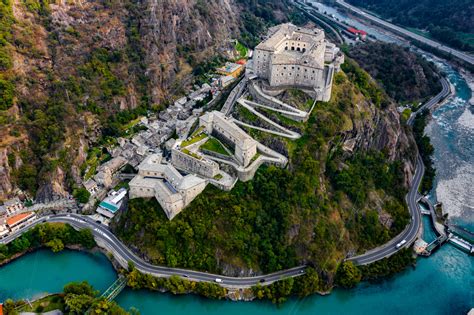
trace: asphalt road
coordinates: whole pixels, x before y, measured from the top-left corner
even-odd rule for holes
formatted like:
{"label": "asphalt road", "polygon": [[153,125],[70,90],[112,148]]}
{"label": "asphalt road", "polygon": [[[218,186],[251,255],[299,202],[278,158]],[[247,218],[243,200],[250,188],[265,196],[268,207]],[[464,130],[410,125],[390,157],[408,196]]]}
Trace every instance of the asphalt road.
{"label": "asphalt road", "polygon": [[338,31],[331,25],[318,16],[319,13],[313,8],[315,7],[308,6],[304,4],[297,1],[295,1],[294,4],[298,9],[305,13],[318,24],[324,25],[324,26],[328,29],[336,36],[337,40],[340,44],[344,44],[344,39]]}
{"label": "asphalt road", "polygon": [[[165,276],[177,275],[191,280],[213,282],[217,279],[222,279],[221,285],[229,287],[249,287],[261,283],[268,284],[283,278],[301,276],[305,271],[305,265],[265,275],[252,277],[231,277],[185,269],[153,265],[140,258],[133,253],[105,226],[98,223],[86,216],[75,214],[58,214],[39,218],[27,226],[0,240],[0,244],[6,244],[12,241],[36,225],[45,222],[58,222],[67,223],[79,229],[90,229],[96,239],[106,244],[107,249],[111,252],[119,263],[126,269],[128,262],[132,262],[139,271],[157,276]],[[407,195],[406,200],[412,219],[403,232],[389,242],[364,254],[347,259],[359,265],[365,265],[390,256],[402,248],[410,245],[415,239],[421,224],[421,214],[417,207],[418,191],[425,169],[421,157],[418,155],[415,174],[412,180],[411,187]],[[412,118],[426,108],[430,109],[442,99],[449,94],[449,85],[447,81],[442,79],[443,89],[437,96],[424,104],[408,121],[412,123]],[[406,240],[406,244],[400,248],[395,247],[401,240]]]}
{"label": "asphalt road", "polygon": [[410,126],[412,125],[415,117],[425,109],[430,110],[444,98],[448,95],[450,91],[450,87],[448,81],[444,78],[440,79],[442,86],[442,91],[439,93],[434,97],[420,107],[417,111],[417,112],[413,113],[407,122]]}
{"label": "asphalt road", "polygon": [[342,0],[335,1],[340,5],[363,17],[388,29],[394,32],[398,33],[416,40],[437,49],[450,54],[474,66],[474,56],[457,50],[441,44],[435,41],[414,33],[390,23],[375,16],[363,10],[349,4]]}
{"label": "asphalt road", "polygon": [[[364,265],[369,264],[392,255],[402,248],[409,246],[416,240],[417,234],[421,224],[421,213],[418,209],[417,201],[419,197],[418,190],[425,171],[425,167],[419,154],[416,161],[416,168],[414,176],[412,180],[410,189],[406,197],[406,200],[410,214],[412,218],[409,224],[402,233],[387,243],[377,248],[360,255],[348,258],[348,259],[359,265]],[[450,94],[449,82],[444,78],[441,79],[442,88],[441,92],[421,106],[410,118],[407,122],[410,126],[413,123],[414,117],[426,109],[430,110],[434,106],[447,96]],[[405,244],[399,248],[395,246],[403,240],[407,240]]]}
{"label": "asphalt road", "polygon": [[[175,275],[195,281],[200,281],[215,282],[216,279],[222,279],[221,285],[229,287],[249,287],[259,283],[268,284],[286,278],[299,276],[304,274],[306,266],[301,266],[265,275],[252,277],[231,277],[185,269],[153,265],[138,257],[133,253],[114,235],[110,232],[106,226],[97,223],[93,220],[86,216],[75,214],[60,214],[43,217],[38,219],[28,226],[1,240],[0,243],[8,243],[36,225],[44,222],[48,222],[52,223],[57,222],[67,223],[79,229],[90,229],[96,239],[100,239],[100,241],[106,243],[108,249],[119,262],[132,262],[139,271],[157,276],[164,277]],[[123,267],[127,268],[127,265],[122,263]]]}

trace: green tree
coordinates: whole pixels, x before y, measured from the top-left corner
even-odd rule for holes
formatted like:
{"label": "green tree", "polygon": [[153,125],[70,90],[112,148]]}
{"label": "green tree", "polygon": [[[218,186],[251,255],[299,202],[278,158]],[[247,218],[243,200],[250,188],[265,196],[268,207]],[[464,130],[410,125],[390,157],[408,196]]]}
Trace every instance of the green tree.
{"label": "green tree", "polygon": [[293,289],[298,296],[303,297],[316,293],[320,289],[319,280],[319,276],[315,269],[311,267],[307,267],[304,275],[296,278],[295,281],[295,285]]}
{"label": "green tree", "polygon": [[12,82],[2,79],[0,79],[0,110],[5,110],[7,109],[13,105],[14,93],[14,85]]}
{"label": "green tree", "polygon": [[88,282],[84,281],[82,282],[73,282],[69,283],[64,286],[63,291],[66,294],[73,294],[80,295],[82,294],[90,296],[94,296],[98,294]]}
{"label": "green tree", "polygon": [[84,314],[90,306],[91,306],[94,299],[93,297],[85,294],[74,294],[70,293],[72,294],[66,294],[64,298],[66,309],[70,314]]}
{"label": "green tree", "polygon": [[336,284],[345,288],[352,288],[360,282],[361,278],[361,273],[359,269],[350,261],[347,261],[340,263],[337,269],[335,279]]}
{"label": "green tree", "polygon": [[56,238],[55,238],[45,244],[47,247],[51,248],[52,251],[56,253],[57,252],[61,251],[64,249],[64,245],[62,241],[60,239]]}
{"label": "green tree", "polygon": [[89,191],[87,189],[83,188],[78,188],[73,191],[73,196],[81,203],[86,203],[88,202],[91,195]]}

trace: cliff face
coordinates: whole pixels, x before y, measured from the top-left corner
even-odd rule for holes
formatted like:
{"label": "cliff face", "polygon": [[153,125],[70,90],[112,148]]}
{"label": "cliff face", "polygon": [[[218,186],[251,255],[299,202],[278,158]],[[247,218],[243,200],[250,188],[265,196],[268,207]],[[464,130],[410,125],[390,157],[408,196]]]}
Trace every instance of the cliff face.
{"label": "cliff face", "polygon": [[441,89],[440,78],[439,72],[434,64],[425,60],[422,57],[406,48],[391,43],[373,42],[369,42],[351,47],[348,54],[357,61],[361,66],[365,70],[383,87],[389,96],[399,102],[412,102],[416,103],[423,100],[428,97],[436,95]]}
{"label": "cliff face", "polygon": [[[12,31],[14,40],[8,47],[12,62],[12,68],[0,73],[15,79],[15,97],[11,108],[1,112],[0,175],[2,179],[0,199],[6,198],[19,186],[35,194],[42,201],[64,197],[71,185],[80,181],[80,166],[84,162],[87,149],[98,137],[109,116],[121,111],[160,103],[171,95],[181,92],[183,87],[191,83],[192,76],[190,64],[197,64],[219,52],[224,52],[233,45],[228,41],[239,33],[238,22],[240,11],[234,2],[229,0],[198,1],[190,0],[98,1],[92,0],[60,1],[53,4],[27,4],[17,0],[11,2]],[[30,179],[8,162],[8,157],[15,159],[22,152],[29,157],[28,163],[31,168]]]}
{"label": "cliff face", "polygon": [[[9,46],[13,66],[0,74],[15,78],[15,95],[13,104],[8,110],[0,111],[0,176],[1,180],[0,199],[8,198],[18,187],[29,191],[42,202],[64,197],[73,185],[81,184],[81,165],[85,162],[88,148],[98,140],[116,113],[167,102],[170,97],[175,97],[191,84],[193,67],[218,54],[230,53],[233,45],[229,39],[239,37],[241,31],[245,32],[243,37],[257,39],[257,31],[267,20],[277,23],[285,19],[284,1],[269,4],[274,15],[270,18],[267,11],[254,9],[255,2],[243,0],[183,0],[101,1],[91,0],[61,1],[47,5],[40,3],[33,5],[17,0],[11,3],[13,41]],[[380,115],[374,111],[364,120],[354,120],[354,129],[345,135],[350,147],[351,141],[361,148],[387,148],[391,160],[401,158],[409,140],[400,125],[394,107],[390,107],[386,115]],[[407,162],[406,169],[407,179],[413,167]]]}
{"label": "cliff face", "polygon": [[216,52],[222,53],[227,47],[226,43],[238,33],[239,11],[234,2],[229,0],[196,1],[182,0],[167,0],[163,1],[152,0],[143,2],[140,6],[146,14],[141,17],[142,29],[141,27],[142,42],[146,56],[147,72],[150,82],[152,101],[158,103],[170,92],[177,92],[182,83],[190,83],[190,73],[192,69],[187,63],[191,57],[196,62],[212,57]]}
{"label": "cliff face", "polygon": [[352,119],[352,129],[345,132],[345,144],[349,152],[360,151],[366,151],[371,150],[384,151],[389,161],[401,161],[403,165],[405,187],[409,187],[410,182],[415,170],[417,148],[411,131],[400,123],[400,117],[395,104],[390,102],[383,110],[378,109],[370,103],[365,102],[361,102],[357,104],[358,110],[362,110],[363,114],[360,118]]}

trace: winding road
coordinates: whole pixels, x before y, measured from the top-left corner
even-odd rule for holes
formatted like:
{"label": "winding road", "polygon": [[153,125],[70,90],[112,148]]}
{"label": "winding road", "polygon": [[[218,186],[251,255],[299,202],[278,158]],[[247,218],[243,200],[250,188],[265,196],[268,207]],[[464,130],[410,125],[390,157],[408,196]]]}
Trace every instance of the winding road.
{"label": "winding road", "polygon": [[269,284],[284,278],[300,276],[304,274],[306,266],[301,266],[261,276],[247,277],[231,277],[185,269],[153,265],[145,261],[130,251],[106,226],[97,223],[92,219],[86,216],[75,214],[58,214],[43,217],[36,220],[27,226],[0,240],[0,244],[7,244],[38,224],[47,222],[52,223],[58,222],[67,223],[78,229],[90,229],[101,247],[103,247],[110,252],[123,268],[128,268],[128,262],[132,262],[140,272],[149,274],[159,277],[167,277],[175,275],[194,281],[199,281],[214,282],[218,279],[222,279],[220,285],[231,288],[247,288],[259,283],[264,284]]}
{"label": "winding road", "polygon": [[[172,275],[177,275],[195,281],[216,282],[216,279],[221,279],[220,285],[231,288],[247,288],[259,283],[268,284],[289,277],[296,277],[305,273],[305,265],[264,275],[251,277],[232,277],[185,269],[153,265],[137,256],[128,248],[105,226],[84,215],[72,214],[59,214],[40,217],[28,225],[0,240],[0,244],[7,244],[38,224],[46,222],[52,223],[56,222],[67,223],[78,229],[90,229],[99,245],[110,252],[122,267],[127,268],[131,261],[140,272],[160,277],[168,277]],[[408,246],[416,239],[421,223],[421,214],[418,210],[417,201],[419,196],[418,191],[425,169],[421,158],[418,154],[415,174],[412,180],[411,187],[407,195],[406,200],[412,219],[403,232],[389,242],[364,254],[348,258],[356,264],[365,265],[390,256],[402,248],[397,248],[396,244],[402,240],[406,240],[404,247]],[[444,98],[450,94],[449,84],[446,80],[442,79],[443,88],[441,92],[422,106],[410,118],[409,123],[413,123],[413,117],[425,109],[430,109]]]}
{"label": "winding road", "polygon": [[[418,154],[416,161],[416,167],[414,176],[412,180],[410,189],[406,197],[406,200],[410,214],[412,218],[409,225],[396,237],[387,243],[375,249],[369,251],[361,255],[351,257],[347,259],[358,265],[364,265],[369,264],[392,255],[402,248],[409,246],[416,240],[421,224],[421,213],[418,209],[418,200],[420,196],[418,192],[425,170],[424,164],[420,155]],[[441,78],[442,90],[434,97],[425,103],[415,112],[411,116],[407,122],[410,126],[412,125],[415,117],[425,109],[430,110],[437,104],[444,99],[450,94],[450,87],[448,82],[445,78]],[[399,248],[397,248],[397,244],[403,240],[407,242]]]}
{"label": "winding road", "polygon": [[336,3],[358,15],[391,31],[410,38],[432,47],[439,50],[452,55],[474,66],[474,56],[468,53],[462,52],[439,43],[435,41],[409,31],[408,30],[388,22],[373,15],[366,11],[349,4],[342,0],[336,0]]}

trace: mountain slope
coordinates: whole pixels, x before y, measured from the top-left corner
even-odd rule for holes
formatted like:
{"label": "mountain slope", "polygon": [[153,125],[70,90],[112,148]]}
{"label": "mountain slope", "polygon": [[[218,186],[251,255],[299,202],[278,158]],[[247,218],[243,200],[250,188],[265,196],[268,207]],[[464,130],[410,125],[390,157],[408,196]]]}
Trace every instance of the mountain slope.
{"label": "mountain slope", "polygon": [[318,103],[305,128],[303,137],[294,142],[258,132],[251,133],[260,140],[277,146],[286,145],[290,160],[288,169],[265,167],[258,171],[254,179],[246,183],[239,182],[231,192],[224,192],[210,186],[189,206],[170,222],[155,200],[134,199],[129,202],[129,209],[113,224],[113,230],[131,247],[154,263],[223,273],[228,275],[241,276],[270,272],[306,263],[315,267],[321,278],[320,289],[324,290],[332,285],[337,264],[349,253],[361,252],[384,242],[401,231],[410,218],[404,202],[407,183],[413,172],[416,150],[412,136],[400,125],[399,116],[394,105],[360,68],[352,60],[344,66],[346,74],[340,73],[336,76],[332,100],[328,103]]}

